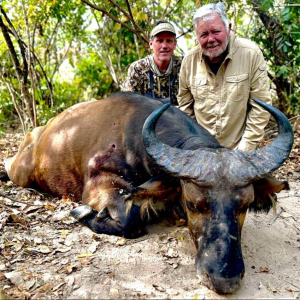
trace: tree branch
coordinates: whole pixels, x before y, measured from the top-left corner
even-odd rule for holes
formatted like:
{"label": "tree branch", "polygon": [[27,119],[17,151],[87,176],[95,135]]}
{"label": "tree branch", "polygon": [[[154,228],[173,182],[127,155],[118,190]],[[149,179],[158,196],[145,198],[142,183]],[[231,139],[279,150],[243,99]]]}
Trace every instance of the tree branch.
{"label": "tree branch", "polygon": [[[22,8],[25,20],[26,29],[28,42],[28,47],[29,51],[27,51],[28,63],[27,68],[28,66],[28,72],[31,80],[32,98],[33,117],[34,127],[37,127],[38,125],[37,115],[36,110],[35,88],[35,83],[33,75],[33,64],[31,52],[34,52],[30,50],[31,46],[31,39],[30,35],[29,24],[27,14],[25,7],[24,0],[21,1],[22,5]],[[25,48],[24,51],[25,53]],[[25,69],[25,64],[24,67]]]}
{"label": "tree branch", "polygon": [[[28,79],[28,67],[25,50],[24,46],[21,39],[17,33],[13,25],[3,9],[1,5],[0,7],[1,13],[2,13],[5,19],[9,25],[10,27],[10,29],[13,35],[17,41],[20,48],[20,52],[23,60],[23,63],[24,67],[22,72],[21,73],[23,78],[23,82],[25,85]],[[4,23],[3,24],[5,27]]]}
{"label": "tree branch", "polygon": [[4,83],[5,83],[12,98],[13,103],[20,120],[22,127],[23,132],[24,136],[26,132],[26,127],[24,121],[21,110],[17,102],[17,100],[14,94],[13,88],[12,87],[10,83],[6,80],[4,75],[1,69],[0,70],[0,75]]}
{"label": "tree branch", "polygon": [[[137,35],[138,35],[137,31],[132,28],[125,23],[121,21],[117,18],[115,17],[104,9],[95,5],[87,0],[80,0],[83,2],[88,5],[94,9],[95,9],[101,12],[106,15],[112,20],[129,30],[131,32]],[[148,40],[143,36],[141,36],[141,40],[145,43],[148,44]]]}

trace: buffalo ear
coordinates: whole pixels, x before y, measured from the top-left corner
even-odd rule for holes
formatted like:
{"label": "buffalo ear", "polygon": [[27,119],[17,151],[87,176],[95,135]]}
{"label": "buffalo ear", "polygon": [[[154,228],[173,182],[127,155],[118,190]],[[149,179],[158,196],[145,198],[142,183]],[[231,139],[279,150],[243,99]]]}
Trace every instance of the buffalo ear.
{"label": "buffalo ear", "polygon": [[251,211],[256,211],[254,212],[262,211],[268,213],[270,209],[271,209],[273,205],[271,197],[276,201],[277,201],[277,197],[275,193],[279,193],[282,190],[289,190],[289,185],[287,181],[280,181],[270,176],[267,177],[253,182],[255,197],[254,201],[250,204],[249,209]]}

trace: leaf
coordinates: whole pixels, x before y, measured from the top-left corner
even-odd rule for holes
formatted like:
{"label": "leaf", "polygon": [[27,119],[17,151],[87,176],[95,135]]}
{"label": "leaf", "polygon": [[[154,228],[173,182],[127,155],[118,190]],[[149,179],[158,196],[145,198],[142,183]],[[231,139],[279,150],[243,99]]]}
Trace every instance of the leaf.
{"label": "leaf", "polygon": [[283,38],[282,36],[276,40],[276,45],[278,45],[282,42]]}
{"label": "leaf", "polygon": [[29,291],[34,285],[36,281],[35,279],[31,279],[33,280],[26,281],[24,285],[25,290]]}
{"label": "leaf", "polygon": [[73,248],[69,247],[59,247],[55,249],[54,252],[55,253],[59,252],[64,253],[69,251]]}
{"label": "leaf", "polygon": [[281,217],[284,218],[289,218],[293,216],[289,213],[287,212],[282,212]]}
{"label": "leaf", "polygon": [[121,22],[125,22],[129,20],[128,19],[125,15],[121,15],[121,17],[119,18]]}
{"label": "leaf", "polygon": [[16,251],[20,251],[22,248],[24,244],[25,243],[14,243],[13,245]]}
{"label": "leaf", "polygon": [[42,244],[42,239],[40,237],[36,237],[34,238],[34,242],[37,246],[38,245]]}
{"label": "leaf", "polygon": [[115,295],[119,294],[119,293],[118,289],[112,288],[110,290],[110,294]]}
{"label": "leaf", "polygon": [[285,41],[285,43],[286,45],[291,47],[293,45],[287,41]]}
{"label": "leaf", "polygon": [[122,237],[123,238],[118,239],[118,241],[116,243],[117,246],[124,246],[126,243],[126,239]]}
{"label": "leaf", "polygon": [[167,253],[164,255],[171,258],[175,258],[179,256],[179,255],[178,251],[174,250],[173,248],[169,248]]}
{"label": "leaf", "polygon": [[49,248],[49,247],[45,245],[42,245],[38,247],[29,247],[24,250],[27,253],[37,252],[45,254],[47,254],[53,251]]}
{"label": "leaf", "polygon": [[121,29],[121,25],[119,23],[115,23],[114,28],[115,31],[117,31]]}
{"label": "leaf", "polygon": [[96,254],[88,253],[83,253],[85,254],[81,254],[77,255],[78,258],[82,258],[94,256]]}
{"label": "leaf", "polygon": [[269,271],[270,271],[268,267],[260,267],[259,270],[260,273],[269,273]]}
{"label": "leaf", "polygon": [[96,242],[92,244],[88,249],[88,253],[92,253],[96,252],[97,248],[99,244],[99,243]]}
{"label": "leaf", "polygon": [[8,220],[15,223],[19,223],[23,225],[27,224],[26,223],[24,219],[21,219],[23,218],[15,214],[10,214]]}
{"label": "leaf", "polygon": [[284,44],[283,49],[284,52],[287,52],[288,50],[287,46]]}
{"label": "leaf", "polygon": [[46,206],[45,204],[45,209],[52,210],[54,210],[56,207],[52,205],[48,204]]}
{"label": "leaf", "polygon": [[54,291],[54,292],[59,289],[64,285],[66,284],[63,282],[60,283],[54,287],[53,287],[52,291]]}
{"label": "leaf", "polygon": [[53,215],[52,218],[53,221],[61,221],[65,219],[69,216],[69,212],[67,211],[63,211],[63,210]]}
{"label": "leaf", "polygon": [[65,278],[65,282],[69,288],[72,288],[73,284],[74,284],[75,280],[74,276],[69,276]]}
{"label": "leaf", "polygon": [[70,230],[58,230],[61,234],[63,236],[68,236],[70,234]]}
{"label": "leaf", "polygon": [[73,263],[67,266],[66,270],[67,274],[69,274],[76,271],[81,267],[81,263],[80,262],[77,262]]}
{"label": "leaf", "polygon": [[4,272],[4,276],[8,279],[14,284],[18,286],[23,285],[24,283],[24,279],[23,281],[24,275],[22,272],[12,271],[13,272],[5,273]]}
{"label": "leaf", "polygon": [[40,251],[38,251],[44,254],[46,254],[52,252],[52,251],[49,247],[45,245],[41,245],[40,247]]}
{"label": "leaf", "polygon": [[158,291],[161,292],[165,292],[166,291],[165,288],[162,287],[155,284],[151,285]]}
{"label": "leaf", "polygon": [[268,286],[269,290],[273,292],[274,293],[278,292],[277,291],[272,284],[268,283]]}
{"label": "leaf", "polygon": [[69,197],[64,195],[62,198],[62,202],[65,204],[70,205],[72,203],[72,199]]}

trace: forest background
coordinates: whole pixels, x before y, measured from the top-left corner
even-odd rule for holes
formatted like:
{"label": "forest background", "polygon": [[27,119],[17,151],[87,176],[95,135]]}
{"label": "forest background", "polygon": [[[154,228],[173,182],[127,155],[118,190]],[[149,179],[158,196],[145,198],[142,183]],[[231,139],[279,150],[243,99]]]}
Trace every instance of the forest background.
{"label": "forest background", "polygon": [[[148,40],[151,29],[158,20],[168,20],[177,28],[178,38],[177,55],[184,56],[186,52],[197,44],[192,24],[192,16],[199,7],[210,2],[198,0],[96,0],[92,1],[84,0],[69,1],[65,0],[10,0],[0,2],[0,130],[22,128],[24,133],[36,126],[45,124],[49,119],[73,104],[93,99],[100,99],[121,90],[129,66],[132,62],[149,54]],[[300,75],[300,0],[227,0],[228,15],[233,24],[233,30],[237,35],[250,39],[258,44],[262,50],[268,64],[274,105],[290,117],[297,116],[300,110],[300,85],[298,79]]]}

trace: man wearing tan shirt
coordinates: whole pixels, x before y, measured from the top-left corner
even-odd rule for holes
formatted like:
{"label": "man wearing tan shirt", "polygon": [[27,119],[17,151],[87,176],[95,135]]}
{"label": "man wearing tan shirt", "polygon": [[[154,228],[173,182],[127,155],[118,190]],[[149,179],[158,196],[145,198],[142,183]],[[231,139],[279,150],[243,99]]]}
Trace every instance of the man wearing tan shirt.
{"label": "man wearing tan shirt", "polygon": [[243,151],[254,150],[263,137],[265,127],[269,119],[269,114],[251,99],[256,98],[271,104],[270,87],[265,60],[261,51],[257,45],[249,40],[238,37],[231,32],[231,25],[226,14],[224,4],[219,2],[205,5],[198,10],[193,18],[193,22],[199,45],[190,51],[184,58],[180,72],[178,101],[180,109],[195,119],[212,134],[216,137],[222,146]]}

